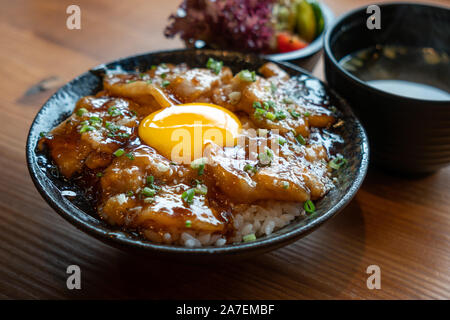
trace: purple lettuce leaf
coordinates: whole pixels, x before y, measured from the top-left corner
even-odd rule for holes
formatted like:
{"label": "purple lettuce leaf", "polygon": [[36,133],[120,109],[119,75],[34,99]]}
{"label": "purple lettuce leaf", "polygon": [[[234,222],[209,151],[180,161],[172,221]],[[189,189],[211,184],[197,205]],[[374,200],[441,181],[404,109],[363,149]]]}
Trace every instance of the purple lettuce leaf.
{"label": "purple lettuce leaf", "polygon": [[188,47],[193,47],[196,40],[203,40],[208,46],[214,48],[234,50],[254,52],[266,52],[270,50],[274,35],[274,29],[271,22],[271,17],[274,0],[184,0],[181,4],[176,13],[169,16],[169,23],[164,32],[167,37],[174,37],[178,35],[185,42]]}

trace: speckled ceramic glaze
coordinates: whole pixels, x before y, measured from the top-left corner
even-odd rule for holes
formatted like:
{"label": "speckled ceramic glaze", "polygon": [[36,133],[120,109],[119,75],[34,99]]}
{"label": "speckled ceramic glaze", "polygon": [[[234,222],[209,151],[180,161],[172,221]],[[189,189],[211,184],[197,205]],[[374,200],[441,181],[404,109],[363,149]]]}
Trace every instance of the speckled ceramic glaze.
{"label": "speckled ceramic glaze", "polygon": [[77,187],[60,177],[57,170],[51,163],[45,153],[38,152],[37,147],[40,132],[47,132],[71,114],[77,100],[86,95],[96,94],[102,87],[101,75],[107,70],[144,71],[154,64],[165,63],[187,63],[192,67],[203,67],[210,56],[221,61],[235,72],[245,68],[255,70],[268,60],[253,55],[211,50],[175,50],[177,51],[157,52],[121,59],[105,65],[101,65],[79,76],[64,86],[47,101],[38,113],[30,129],[26,149],[27,159],[30,175],[38,190],[51,207],[64,218],[80,229],[108,244],[141,254],[176,258],[213,259],[221,257],[246,257],[278,248],[299,239],[313,230],[344,208],[354,196],[361,185],[368,167],[368,143],[365,131],[346,103],[331,91],[322,83],[299,68],[286,63],[278,64],[292,76],[298,77],[298,81],[305,81],[312,85],[318,93],[327,96],[335,107],[341,112],[344,125],[336,130],[345,139],[345,144],[340,145],[336,151],[344,155],[349,164],[338,173],[339,184],[316,204],[317,211],[311,216],[305,219],[299,219],[268,236],[262,237],[251,243],[232,244],[221,247],[189,248],[177,246],[156,244],[141,238],[135,234],[122,231],[112,227],[98,217],[87,200],[80,196],[71,196],[73,191],[77,192]]}

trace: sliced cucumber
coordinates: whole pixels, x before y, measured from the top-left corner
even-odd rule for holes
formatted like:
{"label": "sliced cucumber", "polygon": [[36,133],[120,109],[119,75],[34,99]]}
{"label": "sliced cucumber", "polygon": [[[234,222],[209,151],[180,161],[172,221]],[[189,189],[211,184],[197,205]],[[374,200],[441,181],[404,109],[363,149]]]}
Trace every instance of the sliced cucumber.
{"label": "sliced cucumber", "polygon": [[316,23],[316,19],[313,7],[305,0],[303,0],[297,4],[297,32],[299,36],[308,42],[313,41],[316,36],[316,29],[317,31]]}
{"label": "sliced cucumber", "polygon": [[324,18],[322,12],[322,11],[318,2],[314,0],[308,0],[308,1],[312,7],[315,15],[316,25],[316,37],[318,36],[323,32],[324,28]]}

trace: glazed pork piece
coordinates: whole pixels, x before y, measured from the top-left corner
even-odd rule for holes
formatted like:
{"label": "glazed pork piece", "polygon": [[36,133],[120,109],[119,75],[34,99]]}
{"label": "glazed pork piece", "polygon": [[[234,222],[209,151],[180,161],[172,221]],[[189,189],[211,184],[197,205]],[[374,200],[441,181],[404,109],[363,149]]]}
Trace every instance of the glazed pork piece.
{"label": "glazed pork piece", "polygon": [[[274,63],[267,63],[258,70],[262,77],[246,69],[233,75],[232,70],[216,61],[206,68],[190,68],[186,65],[159,64],[142,73],[112,74],[104,76],[102,90],[95,96],[88,96],[79,100],[72,115],[39,141],[40,148],[46,146],[52,159],[64,177],[72,179],[82,176],[87,170],[96,176],[93,184],[99,196],[95,205],[101,218],[111,224],[125,229],[138,231],[152,241],[194,247],[204,245],[222,245],[229,242],[248,240],[250,235],[267,233],[274,229],[265,217],[244,226],[238,226],[244,211],[271,201],[273,207],[299,203],[299,209],[305,201],[321,199],[333,186],[329,167],[330,151],[317,140],[308,140],[312,130],[331,127],[336,119],[326,107],[317,105],[313,108],[294,101],[288,94],[294,80]],[[174,162],[144,143],[138,132],[139,126],[145,117],[163,108],[175,108],[180,104],[201,102],[218,105],[233,112],[243,124],[236,145],[223,147],[210,141],[205,147],[204,157],[189,164]],[[279,227],[289,222],[292,215],[280,222],[285,212],[280,209],[278,223]]]}
{"label": "glazed pork piece", "polygon": [[70,178],[76,173],[80,173],[84,167],[91,169],[106,167],[111,161],[113,152],[128,142],[129,138],[136,135],[135,130],[143,116],[150,111],[146,108],[138,105],[127,99],[102,96],[98,97],[88,96],[79,100],[72,115],[52,130],[51,134],[44,138],[40,143],[46,143],[50,150],[52,159],[57,165],[60,171],[65,177]]}
{"label": "glazed pork piece", "polygon": [[212,93],[215,88],[219,87],[224,83],[228,83],[232,77],[231,70],[226,67],[222,68],[218,74],[208,69],[194,68],[196,69],[189,69],[184,64],[177,66],[170,64],[163,64],[150,69],[148,72],[137,75],[113,75],[105,77],[104,82],[104,88],[113,95],[117,96],[130,98],[139,103],[144,105],[148,105],[156,109],[170,106],[175,102],[181,102],[185,103],[194,102],[211,102]]}
{"label": "glazed pork piece", "polygon": [[[208,187],[196,180],[198,172],[189,167],[175,165],[148,146],[143,145],[126,150],[133,157],[117,157],[105,171],[101,179],[101,184],[103,195],[99,210],[100,215],[111,224],[144,230],[148,236],[159,242],[168,242],[177,241],[177,237],[184,230],[202,231],[222,233],[225,231],[226,214],[224,208],[216,205],[214,201],[208,201]],[[188,206],[183,200],[182,194],[193,188],[201,190]]]}
{"label": "glazed pork piece", "polygon": [[216,89],[212,98],[215,104],[223,105],[234,112],[242,111],[248,114],[257,127],[269,129],[276,129],[283,133],[292,131],[305,137],[309,136],[309,126],[320,127],[327,127],[333,123],[335,119],[329,113],[326,109],[310,111],[307,117],[302,116],[307,111],[304,107],[294,104],[292,100],[287,95],[282,92],[276,93],[289,80],[289,76],[275,64],[271,63],[267,63],[258,70],[267,78],[255,77],[256,81],[248,81],[242,75],[242,73],[238,74],[227,84]]}
{"label": "glazed pork piece", "polygon": [[[310,199],[317,200],[327,193],[333,186],[328,176],[328,158],[325,148],[318,145],[304,146],[293,148],[287,142],[279,148],[279,152],[272,152],[273,148],[267,148],[265,153],[252,156],[257,159],[253,161],[245,159],[251,158],[241,146],[224,149],[215,147],[210,150],[210,156],[207,169],[211,174],[219,187],[229,198],[236,202],[252,203],[259,200],[271,199],[285,201],[305,202]],[[240,153],[245,155],[243,159],[238,159],[236,155]],[[264,145],[271,144],[265,141]]]}

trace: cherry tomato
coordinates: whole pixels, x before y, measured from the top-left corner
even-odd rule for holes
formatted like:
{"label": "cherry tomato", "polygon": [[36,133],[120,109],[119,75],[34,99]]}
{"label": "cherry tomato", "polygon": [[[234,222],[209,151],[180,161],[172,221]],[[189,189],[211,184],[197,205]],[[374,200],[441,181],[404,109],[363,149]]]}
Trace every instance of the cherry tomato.
{"label": "cherry tomato", "polygon": [[286,32],[282,32],[277,35],[277,40],[278,50],[281,54],[282,53],[288,52],[301,49],[307,46],[308,44],[295,35],[290,34]]}

